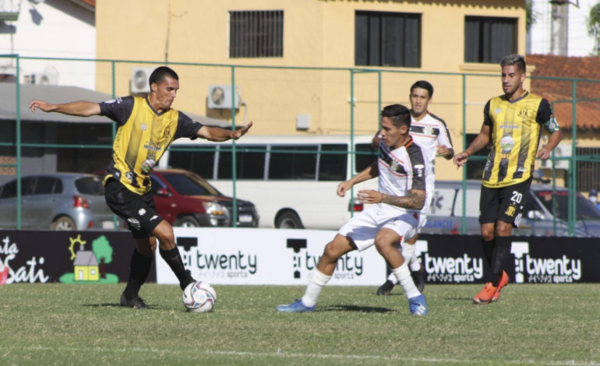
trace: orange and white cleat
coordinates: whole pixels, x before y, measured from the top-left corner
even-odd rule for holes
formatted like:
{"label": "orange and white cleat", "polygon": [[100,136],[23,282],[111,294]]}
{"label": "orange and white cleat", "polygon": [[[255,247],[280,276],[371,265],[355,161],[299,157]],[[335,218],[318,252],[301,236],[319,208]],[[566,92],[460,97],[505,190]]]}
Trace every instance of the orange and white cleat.
{"label": "orange and white cleat", "polygon": [[500,296],[500,292],[504,286],[505,287],[508,284],[509,280],[509,278],[506,272],[504,271],[503,270],[501,278],[496,291],[492,299],[492,302],[498,300]]}
{"label": "orange and white cleat", "polygon": [[497,287],[493,286],[492,282],[488,282],[484,287],[473,299],[474,302],[478,304],[482,304],[483,305],[491,303],[494,296],[497,291]]}

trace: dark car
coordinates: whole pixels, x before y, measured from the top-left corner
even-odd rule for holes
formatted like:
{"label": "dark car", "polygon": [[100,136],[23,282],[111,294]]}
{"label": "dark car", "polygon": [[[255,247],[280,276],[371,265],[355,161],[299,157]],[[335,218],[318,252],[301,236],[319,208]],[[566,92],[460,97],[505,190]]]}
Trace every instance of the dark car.
{"label": "dark car", "polygon": [[[162,217],[173,226],[190,227],[231,227],[233,220],[233,199],[222,194],[204,179],[193,172],[183,170],[157,169],[151,173],[153,194],[158,213]],[[259,216],[253,203],[237,198],[237,227],[257,227],[259,222]]]}

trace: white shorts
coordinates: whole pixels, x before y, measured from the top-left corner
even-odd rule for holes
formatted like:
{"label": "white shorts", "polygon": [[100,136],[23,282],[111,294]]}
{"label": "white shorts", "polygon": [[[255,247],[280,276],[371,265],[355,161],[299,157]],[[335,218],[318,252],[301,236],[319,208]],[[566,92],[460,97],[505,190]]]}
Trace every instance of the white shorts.
{"label": "white shorts", "polygon": [[400,236],[401,243],[404,238],[410,239],[417,234],[417,228],[419,224],[419,213],[409,212],[403,213],[393,209],[382,209],[379,205],[370,207],[348,221],[337,233],[341,235],[350,238],[355,244],[358,250],[362,251],[371,247],[377,234],[381,229],[386,228],[393,230]]}
{"label": "white shorts", "polygon": [[[422,229],[426,224],[427,220],[427,215],[422,213],[420,213],[419,216],[419,221],[417,231],[417,233],[420,233]],[[410,239],[409,237],[408,239]]]}

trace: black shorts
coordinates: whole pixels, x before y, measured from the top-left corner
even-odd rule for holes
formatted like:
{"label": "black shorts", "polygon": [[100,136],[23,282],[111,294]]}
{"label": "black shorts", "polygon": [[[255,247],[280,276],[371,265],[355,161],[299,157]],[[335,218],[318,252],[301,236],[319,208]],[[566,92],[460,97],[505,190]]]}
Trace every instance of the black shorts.
{"label": "black shorts", "polygon": [[115,179],[111,178],[106,182],[105,191],[105,196],[106,202],[110,209],[127,223],[135,239],[141,239],[153,236],[152,232],[163,219],[158,215],[152,195],[149,193],[142,195],[137,194],[129,190],[121,183]]}
{"label": "black shorts", "polygon": [[480,216],[479,220],[480,224],[490,223],[494,223],[498,220],[508,223],[512,223],[514,227],[518,227],[521,219],[526,197],[530,187],[532,179],[530,177],[528,180],[514,185],[498,188],[490,188],[482,186],[480,198]]}

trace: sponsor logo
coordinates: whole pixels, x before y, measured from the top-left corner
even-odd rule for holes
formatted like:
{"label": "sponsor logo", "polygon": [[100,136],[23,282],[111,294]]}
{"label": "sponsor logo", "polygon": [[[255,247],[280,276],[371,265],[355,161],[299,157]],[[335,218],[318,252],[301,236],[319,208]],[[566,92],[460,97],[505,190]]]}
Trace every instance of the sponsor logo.
{"label": "sponsor logo", "polygon": [[177,238],[178,247],[182,256],[182,260],[186,269],[191,271],[193,276],[198,280],[205,280],[209,281],[214,278],[243,279],[257,274],[259,269],[258,258],[257,254],[249,254],[240,250],[235,253],[205,253],[198,245],[198,238],[194,237]]}
{"label": "sponsor logo", "polygon": [[500,144],[500,146],[502,150],[503,153],[507,153],[511,151],[513,148],[515,144],[515,143],[512,137],[510,136],[505,136],[501,139]]}
{"label": "sponsor logo", "polygon": [[515,130],[520,128],[520,126],[516,125],[500,125],[500,128],[503,129],[515,129]]}
{"label": "sponsor logo", "polygon": [[474,282],[483,278],[483,259],[470,257],[466,253],[461,257],[439,257],[431,256],[428,252],[428,242],[423,240],[418,240],[415,253],[420,259],[428,275],[427,281],[433,283],[451,283]]}
{"label": "sponsor logo", "polygon": [[[74,238],[69,237],[70,245],[68,249],[71,254],[70,259],[73,260],[73,272],[64,274],[59,279],[60,282],[68,284],[89,282],[98,283],[118,283],[119,279],[116,274],[106,273],[106,264],[112,263],[113,255],[113,250],[107,238],[103,235],[93,240],[90,247],[86,248],[87,241],[81,239],[81,234]],[[75,251],[78,243],[79,250]]]}
{"label": "sponsor logo", "polygon": [[142,123],[141,126],[140,125],[142,131],[148,130],[147,129],[147,125],[144,123]]}
{"label": "sponsor logo", "polygon": [[582,276],[582,267],[580,259],[571,259],[564,255],[560,258],[538,258],[532,257],[529,253],[529,242],[512,242],[511,251],[515,257],[515,282],[520,283],[572,283],[580,280]]}
{"label": "sponsor logo", "polygon": [[133,182],[134,178],[134,176],[133,172],[130,171],[125,173],[125,176],[129,181]]}
{"label": "sponsor logo", "polygon": [[38,258],[34,256],[29,260],[25,262],[26,264],[18,268],[11,266],[11,262],[17,257],[19,251],[17,243],[11,243],[10,239],[7,235],[2,241],[0,245],[0,285],[4,284],[21,283],[27,282],[32,283],[36,282],[45,283],[49,281],[49,276],[45,275],[43,268],[37,268],[39,264],[40,267],[44,266],[45,260],[43,256]]}
{"label": "sponsor logo", "polygon": [[137,219],[133,218],[128,218],[127,221],[129,222],[130,226],[139,231],[141,229],[141,225],[139,221]]}
{"label": "sponsor logo", "polygon": [[501,108],[497,108],[495,111],[496,115],[497,114],[501,113],[502,109]]}
{"label": "sponsor logo", "polygon": [[141,208],[138,212],[138,214],[141,216],[145,215],[146,211],[146,210],[142,208],[142,210]]}
{"label": "sponsor logo", "polygon": [[144,147],[145,149],[153,151],[160,151],[161,149],[162,148],[153,144],[145,144]]}
{"label": "sponsor logo", "polygon": [[[307,250],[307,241],[304,239],[287,239],[286,247],[294,251],[292,265],[294,279],[300,279],[303,271],[311,271],[315,269],[321,257],[321,253],[318,255],[314,255]],[[339,279],[347,279],[351,280],[357,277],[363,276],[364,270],[364,263],[363,258],[355,253],[347,254],[339,258],[332,278]]]}
{"label": "sponsor logo", "polygon": [[117,103],[118,104],[122,102],[122,99],[121,98],[118,98],[111,100],[103,102],[106,104],[110,104]]}
{"label": "sponsor logo", "polygon": [[424,174],[424,170],[425,166],[422,164],[418,164],[414,166],[414,170],[416,171],[418,177],[422,177]]}
{"label": "sponsor logo", "polygon": [[141,168],[144,173],[149,174],[152,170],[156,163],[153,159],[147,159],[142,163]]}

